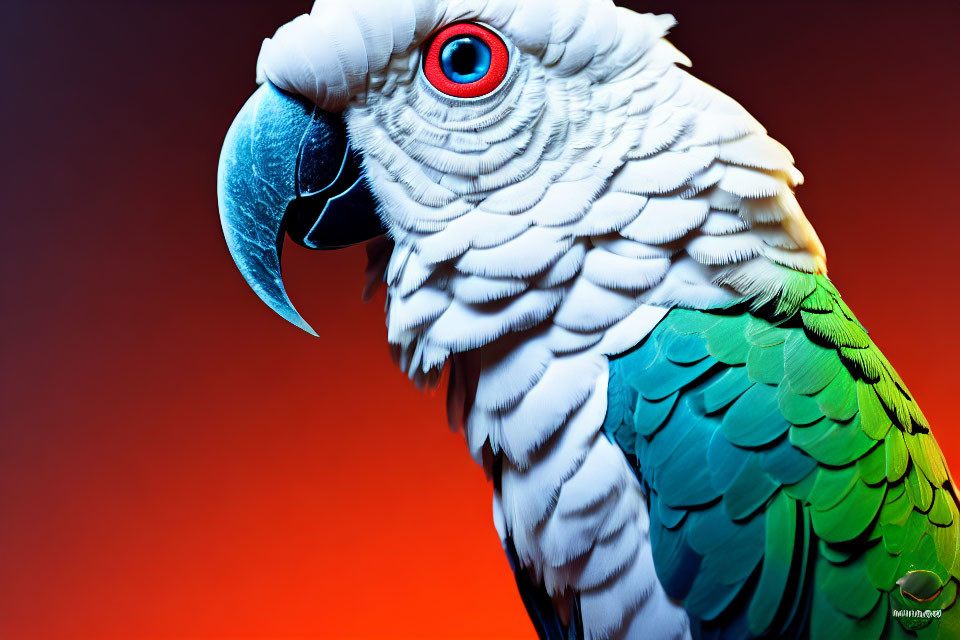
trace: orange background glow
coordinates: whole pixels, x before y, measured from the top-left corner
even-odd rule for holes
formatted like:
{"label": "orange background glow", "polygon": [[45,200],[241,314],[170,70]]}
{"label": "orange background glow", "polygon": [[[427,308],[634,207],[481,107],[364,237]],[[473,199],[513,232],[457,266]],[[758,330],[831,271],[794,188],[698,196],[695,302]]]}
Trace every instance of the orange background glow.
{"label": "orange background glow", "polygon": [[[284,265],[293,299],[324,337],[314,340],[272,315],[243,284],[227,253],[219,228],[214,185],[219,147],[228,124],[254,86],[254,65],[261,38],[310,6],[306,0],[169,2],[12,0],[4,3],[0,39],[4,69],[0,116],[2,231],[0,309],[0,639],[533,638],[491,521],[489,486],[460,439],[445,427],[442,398],[422,395],[393,367],[387,353],[381,303],[361,304],[363,249],[320,255],[289,246]],[[808,179],[799,197],[829,250],[831,276],[918,397],[955,472],[960,472],[958,296],[960,221],[958,202],[960,7],[955,1],[651,1],[633,6],[678,15],[673,39],[694,61],[697,74],[739,99],[795,154]]]}

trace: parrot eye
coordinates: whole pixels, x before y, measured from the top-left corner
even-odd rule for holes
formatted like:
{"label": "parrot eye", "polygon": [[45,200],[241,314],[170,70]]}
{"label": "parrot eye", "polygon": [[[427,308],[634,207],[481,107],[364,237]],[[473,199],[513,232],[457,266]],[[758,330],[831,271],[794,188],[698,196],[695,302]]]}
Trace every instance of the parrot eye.
{"label": "parrot eye", "polygon": [[492,93],[506,77],[509,64],[509,52],[501,37],[486,27],[473,23],[457,23],[442,30],[431,41],[424,59],[424,73],[429,82],[437,89],[447,95],[459,98],[478,98]]}

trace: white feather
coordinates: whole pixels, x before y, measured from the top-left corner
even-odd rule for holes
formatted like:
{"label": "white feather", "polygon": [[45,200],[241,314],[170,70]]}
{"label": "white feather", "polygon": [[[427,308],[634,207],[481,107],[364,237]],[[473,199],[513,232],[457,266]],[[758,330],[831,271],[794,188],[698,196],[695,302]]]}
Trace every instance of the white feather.
{"label": "white feather", "polygon": [[510,19],[509,30],[514,35],[514,39],[517,46],[536,55],[542,53],[550,43],[552,15],[555,10],[555,3],[550,0],[528,0],[518,4]]}
{"label": "white feather", "polygon": [[636,639],[665,640],[690,640],[692,636],[689,626],[689,621],[683,610],[673,606],[672,602],[666,599],[657,598],[651,599],[639,610],[631,615],[629,624],[624,625],[619,633],[614,636],[612,640],[632,640]]}
{"label": "white feather", "polygon": [[640,292],[658,284],[666,274],[672,262],[667,258],[658,258],[636,259],[628,258],[597,248],[587,254],[583,269],[583,275],[593,283],[605,288],[633,292]]}
{"label": "white feather", "polygon": [[569,355],[584,351],[595,345],[601,340],[602,336],[596,333],[582,333],[570,331],[557,325],[551,325],[545,338],[554,354],[559,355]]}
{"label": "white feather", "polygon": [[496,279],[470,275],[456,275],[451,281],[450,285],[452,293],[459,302],[471,305],[479,305],[517,296],[528,289],[530,285],[523,279]]}
{"label": "white feather", "polygon": [[809,273],[816,273],[820,266],[816,258],[806,251],[798,250],[791,250],[775,247],[768,246],[763,248],[762,253],[766,258],[775,263],[798,271]]}
{"label": "white feather", "polygon": [[691,128],[689,136],[686,141],[690,145],[698,146],[711,145],[739,139],[751,134],[765,135],[766,131],[744,111],[740,113],[720,112],[714,112],[705,108],[700,114]]}
{"label": "white feather", "polygon": [[[628,565],[634,561],[642,542],[637,526],[631,521],[630,525],[617,530],[615,534],[597,541],[590,554],[584,563],[577,576],[576,583],[579,588],[585,590],[596,590],[615,575],[621,573]],[[630,512],[631,516],[635,516],[633,510],[637,506],[625,500],[619,500],[618,505],[622,504],[631,506]],[[610,520],[609,513],[606,521]]]}
{"label": "white feather", "polygon": [[653,110],[649,115],[647,125],[643,130],[642,143],[629,152],[629,159],[642,159],[671,148],[692,125],[696,120],[696,115],[694,111],[687,109],[676,109],[666,104],[664,107]]}
{"label": "white feather", "polygon": [[787,185],[781,178],[758,171],[736,166],[729,166],[724,176],[718,184],[721,189],[742,198],[749,198],[754,199],[775,196],[787,190]]}
{"label": "white feather", "polygon": [[565,252],[549,270],[535,281],[535,285],[539,288],[548,289],[556,288],[566,283],[574,277],[581,269],[587,251],[583,242],[576,242],[569,250]]}
{"label": "white feather", "polygon": [[587,215],[575,228],[575,234],[579,236],[597,236],[619,231],[628,223],[636,218],[647,202],[647,197],[630,194],[612,192],[604,195],[595,202]]}
{"label": "white feather", "polygon": [[389,260],[386,277],[386,283],[390,286],[396,286],[402,276],[407,261],[412,252],[412,244],[397,242],[395,246]]}
{"label": "white feather", "polygon": [[794,159],[785,146],[765,135],[752,134],[734,141],[721,143],[718,158],[730,164],[773,171],[790,171],[793,167]]}
{"label": "white feather", "polygon": [[637,304],[633,297],[597,286],[584,277],[578,277],[556,313],[554,321],[557,325],[570,330],[585,332],[591,332],[607,328],[628,315],[636,308]]}
{"label": "white feather", "polygon": [[740,211],[743,218],[751,224],[755,225],[780,223],[789,217],[802,215],[800,207],[792,193],[787,192],[775,197],[745,200],[742,203]]}
{"label": "white feather", "polygon": [[539,543],[544,562],[551,567],[564,567],[588,553],[597,541],[597,534],[611,505],[606,502],[613,502],[613,493],[616,489],[616,484],[602,485],[594,488],[595,492],[594,497],[597,502],[594,509],[586,510],[567,517],[561,512],[563,492],[589,464],[592,457],[596,456],[596,447],[588,455],[583,464],[574,476],[563,484],[554,514],[543,526]]}
{"label": "white feather", "polygon": [[580,220],[590,208],[595,198],[606,186],[606,180],[602,176],[587,180],[578,180],[559,182],[553,185],[547,192],[542,201],[533,207],[528,214],[535,224],[545,226],[562,226]]}
{"label": "white feather", "polygon": [[791,235],[780,226],[767,225],[761,226],[759,225],[752,228],[751,232],[761,239],[766,246],[778,248],[792,251],[802,248]]}
{"label": "white feather", "polygon": [[[606,379],[597,380],[595,387],[590,379],[582,381],[585,385],[593,387],[588,400],[575,412],[558,433],[558,439],[549,449],[536,459],[536,463],[525,470],[518,469],[509,459],[505,461],[503,472],[504,513],[514,532],[527,531],[530,536],[526,541],[532,542],[535,527],[549,516],[558,497],[561,485],[572,475],[584,460],[602,422],[606,407]],[[535,547],[522,548],[518,539],[518,552],[522,551],[531,557],[539,552]]]}
{"label": "white feather", "polygon": [[490,308],[486,305],[474,307],[466,305],[454,300],[446,310],[425,332],[426,336],[438,344],[447,347],[453,352],[467,351],[488,344],[498,337],[510,333],[529,329],[537,325],[551,315],[559,304],[561,299],[560,293],[552,290],[530,290],[507,304]]}
{"label": "white feather", "polygon": [[474,407],[468,416],[466,432],[468,447],[472,457],[479,464],[483,464],[483,448],[491,439],[492,434],[498,434],[502,432],[499,414],[485,411]]}
{"label": "white feather", "polygon": [[497,246],[487,249],[472,249],[464,253],[456,265],[457,270],[463,273],[488,277],[501,277],[528,278],[544,272],[556,262],[571,246],[573,239],[562,231],[540,227],[531,227],[516,238]]}
{"label": "white feather", "polygon": [[413,159],[443,174],[451,174],[469,177],[494,171],[502,167],[525,149],[533,135],[533,131],[525,131],[500,144],[490,145],[480,152],[469,152],[464,149],[459,149],[447,140],[444,148],[431,145],[419,138],[413,138],[403,148]]}
{"label": "white feather", "polygon": [[711,212],[700,230],[703,234],[718,236],[741,232],[749,228],[749,225],[740,217],[736,215],[722,211],[717,210]]}
{"label": "white feather", "polygon": [[509,349],[504,353],[484,354],[475,401],[478,408],[493,412],[502,412],[509,407],[513,407],[540,382],[554,356],[542,336],[521,341],[516,347]]}
{"label": "white feather", "polygon": [[640,195],[651,195],[664,194],[677,189],[697,174],[706,169],[715,158],[717,151],[715,147],[704,147],[681,152],[665,151],[646,159],[628,161],[615,176],[611,184],[613,190]]}
{"label": "white feather", "polygon": [[528,469],[533,454],[562,426],[569,416],[585,402],[591,391],[592,385],[585,383],[606,369],[602,360],[594,355],[585,354],[557,358],[552,361],[538,384],[513,408],[501,414],[504,432],[503,445],[514,465],[521,470]]}
{"label": "white feather", "polygon": [[710,209],[709,201],[703,198],[685,199],[678,197],[658,197],[650,199],[638,218],[625,227],[619,232],[626,238],[648,244],[663,244],[677,240],[701,225],[705,221]]}
{"label": "white feather", "polygon": [[726,265],[743,262],[759,255],[763,249],[763,241],[758,235],[751,231],[745,231],[740,233],[724,236],[710,236],[704,235],[691,239],[687,246],[687,252],[698,262],[705,265]]}
{"label": "white feather", "polygon": [[[581,594],[580,601],[584,627],[587,631],[586,637],[590,640],[607,639],[614,635],[636,610],[658,587],[649,546],[646,546],[624,570],[617,581],[594,590],[584,590]],[[643,638],[658,640],[657,636],[644,634]]]}
{"label": "white feather", "polygon": [[[707,197],[709,203],[712,210],[734,213],[736,213],[740,210],[744,200],[739,196],[724,190],[718,187],[714,187],[704,193],[704,197]],[[727,168],[725,165],[721,165],[724,169],[724,175]]]}
{"label": "white feather", "polygon": [[556,515],[568,519],[575,519],[578,514],[589,511],[598,511],[597,507],[622,490],[626,477],[618,473],[619,463],[624,454],[616,446],[597,446],[593,447],[585,462],[571,478],[563,485],[556,508]]}
{"label": "white feather", "polygon": [[663,247],[647,244],[617,236],[608,236],[596,239],[592,240],[597,247],[620,256],[635,259],[646,259],[671,258],[677,251],[667,247]]}
{"label": "white feather", "polygon": [[725,174],[727,166],[724,163],[714,160],[706,170],[698,174],[686,183],[685,187],[681,192],[681,197],[690,198],[700,195],[709,190],[720,182]]}
{"label": "white feather", "polygon": [[423,287],[404,297],[391,295],[389,299],[388,330],[388,337],[400,336],[437,319],[451,306],[450,296],[447,292],[431,287]]}
{"label": "white feather", "polygon": [[451,222],[442,230],[422,237],[417,244],[419,254],[424,261],[431,264],[437,264],[463,255],[472,247],[481,249],[507,246],[529,229],[529,225],[517,217],[492,214],[481,211],[473,211]]}
{"label": "white feather", "polygon": [[541,168],[527,179],[499,190],[486,199],[479,205],[481,210],[502,214],[515,214],[528,210],[542,199],[556,178],[557,170],[546,170]]}
{"label": "white feather", "polygon": [[737,297],[733,291],[717,286],[714,280],[718,274],[707,267],[688,257],[677,260],[659,285],[642,296],[643,301],[652,305],[669,308],[678,305],[689,306],[695,308],[709,308],[733,302]]}
{"label": "white feather", "polygon": [[668,313],[669,309],[666,305],[642,304],[633,312],[604,333],[603,339],[596,348],[602,354],[612,356],[621,354],[637,345],[639,341],[637,336],[647,336],[663,318]]}
{"label": "white feather", "polygon": [[394,284],[396,296],[400,299],[404,299],[412,294],[423,285],[430,276],[434,274],[434,269],[429,265],[425,264],[416,253],[411,253],[399,275],[398,281]]}

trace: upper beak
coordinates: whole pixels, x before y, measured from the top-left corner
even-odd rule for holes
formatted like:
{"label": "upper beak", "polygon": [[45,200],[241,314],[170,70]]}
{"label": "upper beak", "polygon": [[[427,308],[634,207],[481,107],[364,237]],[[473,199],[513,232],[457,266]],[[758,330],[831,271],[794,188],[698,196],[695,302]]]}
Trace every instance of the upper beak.
{"label": "upper beak", "polygon": [[263,301],[287,320],[312,334],[317,335],[295,308],[286,293],[281,274],[280,256],[285,232],[298,244],[315,249],[335,249],[355,244],[385,233],[376,212],[377,206],[363,176],[359,156],[350,146],[342,116],[321,110],[306,100],[284,93],[267,83],[257,90],[240,111],[229,130],[221,154],[218,175],[218,197],[221,220],[228,247],[243,277]]}

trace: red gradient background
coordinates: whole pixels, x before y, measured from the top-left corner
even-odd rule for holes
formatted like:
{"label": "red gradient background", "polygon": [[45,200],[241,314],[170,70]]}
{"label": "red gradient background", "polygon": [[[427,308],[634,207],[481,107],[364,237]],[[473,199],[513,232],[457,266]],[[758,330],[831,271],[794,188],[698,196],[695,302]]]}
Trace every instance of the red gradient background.
{"label": "red gradient background", "polygon": [[[237,275],[220,235],[214,185],[219,147],[229,122],[253,88],[254,64],[262,37],[310,6],[305,0],[173,2],[6,0],[0,20],[3,72],[0,105],[0,184],[3,244],[0,307],[0,639],[533,638],[491,523],[488,486],[460,439],[445,428],[441,399],[418,393],[388,361],[381,304],[361,305],[363,249],[320,255],[290,247],[284,263],[293,299],[325,337],[318,341],[285,324],[260,304]],[[694,59],[696,73],[739,99],[794,152],[808,179],[800,198],[830,252],[832,277],[921,401],[950,463],[960,469],[957,397],[958,217],[960,6],[954,1],[651,1],[634,6],[678,15],[673,40]]]}

